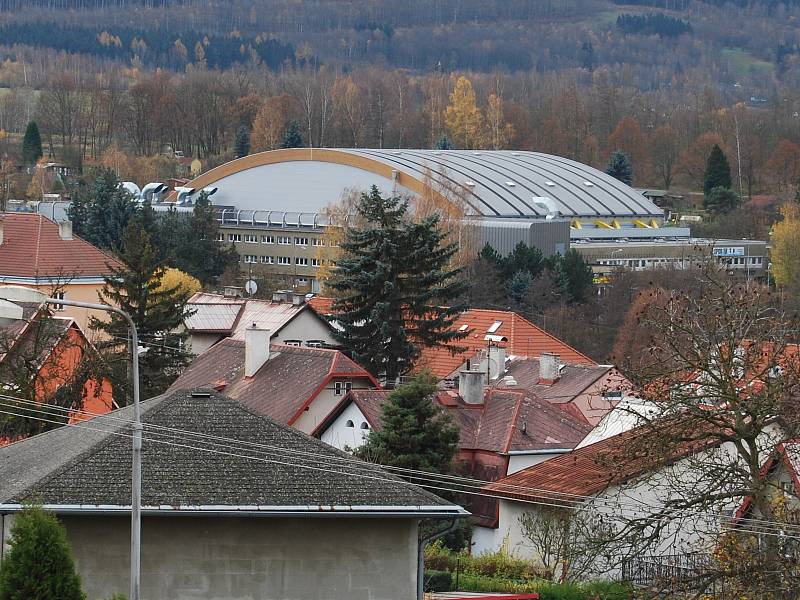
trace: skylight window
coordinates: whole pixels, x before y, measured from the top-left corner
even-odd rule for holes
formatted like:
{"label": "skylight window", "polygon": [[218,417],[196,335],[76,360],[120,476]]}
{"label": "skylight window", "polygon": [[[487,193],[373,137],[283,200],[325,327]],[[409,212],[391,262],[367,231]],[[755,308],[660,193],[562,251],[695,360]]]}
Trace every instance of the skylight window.
{"label": "skylight window", "polygon": [[469,326],[467,324],[463,324],[465,325],[460,326],[458,330],[459,332],[463,332],[468,330]]}
{"label": "skylight window", "polygon": [[499,329],[503,322],[501,321],[495,321],[489,328],[487,331],[488,334],[492,334],[494,333]]}
{"label": "skylight window", "polygon": [[548,187],[555,187],[556,184],[554,182],[550,181],[545,181],[545,185]]}
{"label": "skylight window", "polygon": [[506,186],[511,187],[515,187],[516,184],[514,182],[510,181],[506,181],[505,184]]}
{"label": "skylight window", "polygon": [[470,187],[475,187],[476,184],[472,181],[470,180],[468,180],[464,182],[464,185]]}
{"label": "skylight window", "polygon": [[588,181],[584,181],[584,185],[588,187],[592,187],[595,185],[592,182]]}

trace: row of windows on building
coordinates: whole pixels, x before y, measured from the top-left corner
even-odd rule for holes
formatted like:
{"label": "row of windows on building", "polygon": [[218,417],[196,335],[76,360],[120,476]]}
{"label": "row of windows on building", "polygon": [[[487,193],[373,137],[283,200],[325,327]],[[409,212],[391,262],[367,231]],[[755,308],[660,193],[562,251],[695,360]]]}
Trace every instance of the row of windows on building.
{"label": "row of windows on building", "polygon": [[[324,239],[317,238],[282,236],[264,235],[229,233],[226,241],[231,242],[258,243],[267,244],[308,246],[310,241],[312,247],[321,247],[327,245]],[[225,241],[225,234],[220,232],[217,236],[217,241]]]}
{"label": "row of windows on building", "polygon": [[241,258],[244,263],[253,264],[259,263],[264,264],[290,265],[320,267],[326,264],[324,259],[300,257],[270,256],[263,256],[244,254]]}
{"label": "row of windows on building", "polygon": [[[661,266],[665,266],[669,264],[674,264],[680,266],[686,266],[691,264],[691,259],[675,258],[624,259],[602,260],[597,260],[595,264],[607,266],[619,266],[637,269]],[[732,266],[749,266],[757,268],[763,266],[763,257],[739,257],[735,258],[717,258],[720,263]]]}

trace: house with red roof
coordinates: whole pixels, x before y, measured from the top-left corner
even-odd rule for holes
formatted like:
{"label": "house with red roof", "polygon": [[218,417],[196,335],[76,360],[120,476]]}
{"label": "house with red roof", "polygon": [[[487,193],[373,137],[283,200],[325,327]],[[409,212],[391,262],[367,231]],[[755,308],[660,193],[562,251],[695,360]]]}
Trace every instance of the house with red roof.
{"label": "house with red roof", "polygon": [[321,347],[335,347],[337,343],[332,334],[333,328],[327,320],[307,304],[304,295],[288,291],[276,291],[271,299],[244,298],[237,295],[197,292],[187,301],[187,311],[189,315],[185,320],[185,326],[189,334],[189,345],[193,354],[200,354],[224,338],[231,337],[238,340],[244,340],[246,328],[254,326],[270,330],[272,342],[296,346]]}
{"label": "house with red roof", "polygon": [[[111,275],[111,266],[119,264],[112,256],[98,249],[72,232],[72,224],[68,220],[57,223],[39,214],[25,213],[2,213],[0,217],[0,285],[19,285],[34,288],[46,294],[79,301],[97,302],[99,292],[104,284],[103,276]],[[83,331],[87,331],[90,316],[103,319],[107,317],[106,313],[73,307],[61,306],[58,312],[73,319]]]}
{"label": "house with red roof", "polygon": [[338,350],[272,343],[270,330],[251,325],[244,330],[242,338],[226,337],[198,356],[172,385],[168,391],[202,389],[216,390],[239,402],[251,410],[306,433],[313,431],[351,390],[368,390],[380,387],[375,378],[359,365]]}
{"label": "house with red roof", "polygon": [[[74,319],[57,315],[38,302],[0,299],[0,384],[7,395],[35,401],[41,404],[56,404],[68,410],[64,411],[65,422],[78,422],[95,415],[109,413],[114,407],[112,386],[108,378],[95,375],[83,369],[90,355],[96,356],[96,351]],[[12,431],[0,432],[0,446],[9,443],[17,437]],[[61,411],[52,411],[57,415]],[[23,409],[31,408],[23,405]]]}

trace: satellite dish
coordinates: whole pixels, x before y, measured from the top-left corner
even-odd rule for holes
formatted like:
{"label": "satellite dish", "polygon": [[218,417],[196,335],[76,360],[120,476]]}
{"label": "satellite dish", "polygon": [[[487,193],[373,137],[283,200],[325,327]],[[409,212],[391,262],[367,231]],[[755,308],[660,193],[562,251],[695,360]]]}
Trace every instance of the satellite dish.
{"label": "satellite dish", "polygon": [[250,296],[254,295],[257,291],[258,287],[256,281],[255,281],[251,279],[246,282],[245,286],[245,290]]}

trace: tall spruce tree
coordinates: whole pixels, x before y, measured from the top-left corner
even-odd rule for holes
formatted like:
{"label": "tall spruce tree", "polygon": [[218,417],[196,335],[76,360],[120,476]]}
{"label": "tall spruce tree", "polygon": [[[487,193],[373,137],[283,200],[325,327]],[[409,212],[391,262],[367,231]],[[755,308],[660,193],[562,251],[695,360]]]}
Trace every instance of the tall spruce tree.
{"label": "tall spruce tree", "polygon": [[453,147],[451,140],[446,135],[442,135],[436,142],[435,149],[440,150],[451,150]]}
{"label": "tall spruce tree", "polygon": [[395,197],[384,198],[374,185],[370,192],[362,194],[356,210],[365,225],[347,230],[345,241],[340,246],[343,254],[336,264],[328,284],[338,297],[335,303],[336,319],[341,328],[333,334],[354,359],[375,375],[393,385],[401,375],[409,371],[423,347],[447,345],[463,337],[463,333],[452,331],[451,326],[464,307],[456,301],[466,290],[467,284],[457,278],[459,270],[450,268],[449,263],[457,248],[445,241],[446,235],[439,227],[439,219],[436,215],[413,223],[407,216],[408,203]]}
{"label": "tall spruce tree", "polygon": [[704,208],[715,215],[719,215],[728,213],[737,207],[740,199],[737,193],[730,189],[721,186],[712,189],[704,196]]}
{"label": "tall spruce tree", "polygon": [[65,530],[54,515],[47,513],[40,507],[27,507],[17,515],[12,526],[8,549],[0,563],[0,600],[85,600],[86,596],[82,591],[80,578],[76,571],[71,549],[68,543]]}
{"label": "tall spruce tree", "polygon": [[36,164],[39,158],[43,157],[43,152],[40,134],[36,121],[30,121],[27,126],[23,137],[21,154],[23,164],[28,166]]}
{"label": "tall spruce tree", "polygon": [[634,173],[629,158],[626,154],[618,150],[617,149],[612,155],[608,164],[605,173],[628,185],[632,185]]}
{"label": "tall spruce tree", "polygon": [[564,256],[556,255],[549,260],[554,282],[569,303],[582,303],[588,300],[593,284],[593,274],[591,268],[578,251],[572,248]]}
{"label": "tall spruce tree", "polygon": [[381,428],[370,433],[365,443],[355,452],[359,457],[385,465],[445,474],[451,472],[453,459],[458,451],[459,431],[448,414],[435,403],[433,396],[437,390],[436,379],[425,371],[416,377],[413,381],[394,390],[382,407]]}
{"label": "tall spruce tree", "polygon": [[719,145],[715,144],[710,153],[707,162],[704,178],[704,194],[709,195],[712,189],[720,187],[730,189],[732,184],[730,165],[724,153]]}
{"label": "tall spruce tree", "polygon": [[[132,221],[124,232],[122,249],[117,256],[121,266],[112,266],[110,274],[104,278],[104,287],[100,294],[103,301],[128,313],[136,325],[140,341],[144,348],[140,355],[140,380],[142,397],[147,398],[164,391],[188,363],[188,354],[182,349],[187,336],[182,329],[189,292],[180,287],[166,288],[161,285],[164,272],[164,262],[151,242],[150,235]],[[124,397],[129,398],[127,344],[128,326],[120,317],[114,315],[106,322],[92,317],[90,326],[107,334],[108,340],[99,344],[112,370],[115,387],[115,400],[122,401],[122,394],[117,394],[117,390],[125,390]]]}
{"label": "tall spruce tree", "polygon": [[246,126],[241,126],[237,131],[235,139],[234,150],[235,158],[241,158],[248,155],[250,152],[250,135]]}
{"label": "tall spruce tree", "polygon": [[296,148],[304,147],[304,142],[299,122],[295,120],[292,120],[286,130],[281,144],[281,148],[285,149]]}
{"label": "tall spruce tree", "polygon": [[184,228],[185,234],[176,249],[176,266],[181,270],[186,272],[200,280],[204,285],[210,283],[230,266],[238,262],[238,254],[232,245],[227,246],[217,239],[219,231],[219,223],[216,218],[208,194],[202,192],[195,202],[192,214]]}
{"label": "tall spruce tree", "polygon": [[73,200],[68,211],[75,232],[94,245],[104,250],[119,250],[122,245],[122,236],[131,219],[136,215],[139,207],[131,194],[121,187],[119,179],[113,171],[107,169],[96,172],[89,185],[84,188],[78,188],[73,191]]}

